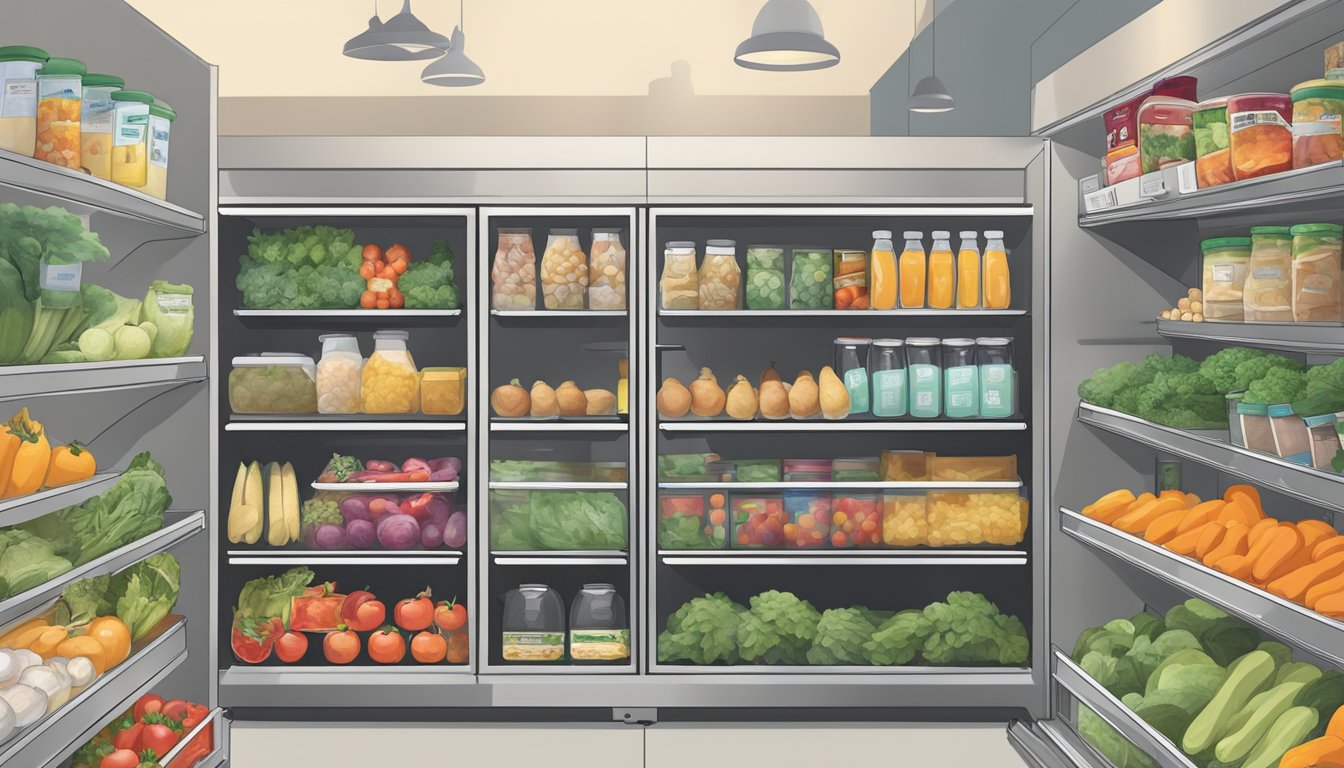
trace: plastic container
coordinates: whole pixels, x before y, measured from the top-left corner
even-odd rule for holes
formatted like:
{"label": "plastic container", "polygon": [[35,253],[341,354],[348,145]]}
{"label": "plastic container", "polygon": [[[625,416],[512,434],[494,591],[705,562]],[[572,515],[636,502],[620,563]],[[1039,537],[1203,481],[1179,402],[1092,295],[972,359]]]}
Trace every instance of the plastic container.
{"label": "plastic container", "polygon": [[148,127],[150,106],[154,97],[145,91],[118,90],[111,95],[115,105],[110,168],[112,181],[133,188],[142,188],[146,184],[148,167],[146,138]]}
{"label": "plastic container", "polygon": [[956,309],[975,309],[981,307],[981,257],[977,241],[978,233],[974,231],[960,231],[959,235],[961,239],[957,255],[956,294]]}
{"label": "plastic container", "polygon": [[881,480],[881,466],[879,457],[860,457],[858,458],[836,458],[831,463],[830,475],[834,482],[877,482]]}
{"label": "plastic container", "polygon": [[706,453],[704,454],[665,454],[657,456],[658,474],[659,480],[669,482],[711,482],[707,468],[708,464],[719,459],[718,454]]}
{"label": "plastic container", "polygon": [[566,622],[563,603],[558,593],[544,584],[523,584],[505,595],[502,622],[501,653],[504,660],[512,662],[551,662],[564,660],[566,641]]}
{"label": "plastic container", "polygon": [[871,339],[842,337],[835,339],[833,346],[833,366],[848,391],[850,403],[849,414],[867,414],[870,408],[869,379],[867,368]]}
{"label": "plastic container", "polygon": [[38,91],[36,73],[45,64],[49,57],[45,50],[29,46],[2,46],[0,50],[0,81],[3,85],[3,96],[0,100],[0,148],[27,157],[34,156],[37,130]]}
{"label": "plastic container", "polygon": [[547,244],[541,261],[540,276],[544,307],[549,310],[584,310],[589,274],[586,254],[581,247],[576,229],[552,229],[548,234]]}
{"label": "plastic container", "polygon": [[1340,442],[1336,428],[1337,419],[1334,413],[1303,418],[1307,430],[1310,448],[1311,464],[1315,469],[1332,470],[1332,462],[1341,448]]}
{"label": "plastic container", "polygon": [[1141,175],[1140,153],[1137,145],[1131,145],[1107,153],[1103,159],[1104,186],[1111,186]]}
{"label": "plastic container", "polygon": [[830,482],[832,478],[832,461],[824,459],[787,459],[782,461],[782,476],[784,482]]}
{"label": "plastic container", "polygon": [[494,310],[536,310],[536,259],[530,228],[501,228],[498,232],[497,248],[491,271],[491,282],[492,286],[491,305]]}
{"label": "plastic container", "polygon": [[403,331],[376,331],[374,335],[375,348],[363,369],[361,391],[363,412],[370,414],[385,414],[416,413],[420,408],[420,379],[418,370],[406,344],[409,333]]}
{"label": "plastic container", "polygon": [[1200,244],[1203,256],[1202,274],[1203,314],[1206,321],[1242,321],[1244,317],[1244,290],[1251,258],[1251,237],[1224,237],[1203,240]]}
{"label": "plastic container", "polygon": [[882,546],[882,497],[880,493],[845,492],[832,495],[831,528],[830,545],[835,548],[856,547],[868,548]]}
{"label": "plastic container", "polygon": [[1246,391],[1231,392],[1225,396],[1229,423],[1229,439],[1232,444],[1241,447],[1247,447],[1241,418],[1238,413],[1238,407]]}
{"label": "plastic container", "polygon": [[1305,423],[1302,417],[1294,413],[1290,404],[1270,404],[1267,409],[1267,415],[1274,443],[1273,453],[1281,458],[1308,465],[1311,446],[1310,439]]}
{"label": "plastic container", "polygon": [[322,347],[322,355],[316,367],[317,411],[324,414],[348,414],[359,413],[362,405],[361,392],[362,381],[361,374],[364,362],[356,337],[350,334],[326,334],[318,337]]}
{"label": "plastic container", "polygon": [[735,462],[718,460],[705,463],[705,470],[708,476],[708,481],[713,482],[737,482],[737,465]]}
{"label": "plastic container", "polygon": [[583,585],[571,608],[569,623],[569,657],[576,663],[607,663],[627,660],[630,656],[630,630],[623,598],[618,593],[613,585],[599,583]]}
{"label": "plastic container", "polygon": [[982,306],[986,309],[1009,309],[1012,300],[1011,285],[1011,275],[1007,252],[1003,240],[1003,231],[985,231],[987,243],[983,256],[983,279]]}
{"label": "plastic container", "polygon": [[1155,480],[1156,480],[1154,493],[1159,494],[1164,491],[1183,491],[1182,476],[1182,464],[1179,460],[1163,459],[1159,458],[1156,462]]}
{"label": "plastic container", "polygon": [[784,257],[784,249],[778,246],[766,245],[750,245],[746,250],[745,306],[749,310],[781,310],[785,308],[786,298],[786,287]]}
{"label": "plastic container", "polygon": [[1275,454],[1275,446],[1274,437],[1268,414],[1268,406],[1264,404],[1237,402],[1236,410],[1244,442],[1242,446],[1249,450],[1270,454]]}
{"label": "plastic container", "polygon": [[421,395],[421,409],[424,414],[450,416],[461,414],[464,410],[467,368],[463,367],[429,367],[422,370],[420,379]]}
{"label": "plastic container", "polygon": [[1293,165],[1292,99],[1287,93],[1252,93],[1228,97],[1228,110],[1231,159],[1236,180],[1245,180],[1291,169]]}
{"label": "plastic container", "polygon": [[992,419],[1009,418],[1017,411],[1016,375],[1013,358],[1012,340],[1004,337],[981,337],[976,339],[976,361],[978,372],[978,411],[981,418]]}
{"label": "plastic container", "polygon": [[868,257],[866,252],[859,250],[835,250],[833,258],[833,302],[835,309],[846,310],[865,310],[870,308],[870,302],[868,286]]}
{"label": "plastic container", "polygon": [[784,509],[783,497],[779,495],[743,495],[733,494],[730,499],[732,524],[732,548],[782,548],[785,542],[785,526],[791,521]]}
{"label": "plastic container", "polygon": [[926,299],[927,259],[922,242],[922,231],[905,231],[903,235],[906,242],[899,258],[900,302],[901,308],[924,308]]}
{"label": "plastic container", "polygon": [[317,412],[317,400],[315,364],[311,357],[295,354],[268,353],[233,358],[228,383],[230,408],[236,414],[309,414]]}
{"label": "plastic container", "polygon": [[[706,496],[702,494],[667,494],[659,496],[658,545],[659,549],[680,550],[713,549],[723,548],[727,540],[727,517],[724,494],[717,493]],[[712,505],[707,502],[711,498],[717,503]]]}
{"label": "plastic container", "polygon": [[899,493],[889,491],[882,493],[882,512],[881,519],[882,541],[886,546],[899,547],[927,546],[928,542],[928,527],[927,496],[923,493]]}
{"label": "plastic container", "polygon": [[900,339],[874,339],[869,350],[867,367],[870,377],[870,398],[872,415],[879,418],[894,418],[907,415],[907,378],[905,342]]}
{"label": "plastic container", "polygon": [[729,311],[742,309],[742,276],[736,257],[736,241],[717,239],[707,241],[704,259],[700,268],[698,281],[699,299],[699,309],[709,311]]}
{"label": "plastic container", "polygon": [[833,305],[832,280],[832,253],[830,249],[814,248],[797,248],[792,251],[792,268],[790,282],[790,309],[799,310],[816,310],[831,309]]}
{"label": "plastic container", "polygon": [[620,239],[622,229],[594,229],[592,233],[592,246],[588,264],[588,307],[594,310],[624,310],[627,306],[626,294],[627,276],[627,253]]}
{"label": "plastic container", "polygon": [[932,474],[932,464],[935,454],[912,450],[884,450],[880,457],[880,470],[882,482],[913,482],[930,481]]}
{"label": "plastic container", "polygon": [[1029,519],[1029,504],[1015,491],[969,492],[929,492],[928,497],[928,545],[935,547],[989,544],[1009,546],[1019,544],[1023,539]]}
{"label": "plastic container", "polygon": [[1163,96],[1151,96],[1143,102],[1138,111],[1138,144],[1140,155],[1140,169],[1143,174],[1151,173],[1166,167],[1194,161],[1196,157],[1192,118],[1196,103],[1185,99]]}
{"label": "plastic container", "polygon": [[149,128],[147,136],[148,150],[147,180],[143,192],[159,199],[166,199],[168,176],[171,124],[177,119],[177,113],[166,104],[156,103],[150,106],[149,119]]}
{"label": "plastic container", "polygon": [[581,465],[569,462],[537,460],[508,460],[492,459],[490,463],[489,480],[497,482],[569,482],[587,479]]}
{"label": "plastic container", "polygon": [[699,298],[698,275],[696,265],[697,257],[695,243],[687,241],[676,241],[665,244],[663,271],[660,279],[661,299],[661,307],[665,310],[699,310]]}
{"label": "plastic container", "polygon": [[779,460],[762,459],[760,460],[740,460],[736,462],[736,481],[746,483],[780,482],[781,474],[781,464]]}
{"label": "plastic container", "polygon": [[831,544],[832,501],[830,493],[808,491],[789,491],[784,494],[783,502],[788,521],[784,527],[784,547],[790,549],[812,549],[825,547]]}
{"label": "plastic container", "polygon": [[589,478],[595,482],[608,482],[623,483],[628,482],[628,469],[626,463],[622,461],[616,462],[591,462],[587,464]]}
{"label": "plastic container", "polygon": [[933,246],[928,257],[928,273],[927,302],[929,307],[937,309],[950,309],[955,303],[956,260],[950,245],[950,233],[946,231],[933,231]]}
{"label": "plastic container", "polygon": [[1229,128],[1227,98],[1223,97],[1200,102],[1191,116],[1196,148],[1196,178],[1199,189],[1209,188],[1235,180],[1229,141]]}
{"label": "plastic container", "polygon": [[944,381],[943,392],[943,415],[949,418],[974,418],[979,416],[979,372],[976,360],[976,342],[967,338],[943,339],[942,346],[942,357]]}
{"label": "plastic container", "polygon": [[1106,133],[1106,152],[1103,164],[1103,171],[1106,185],[1113,185],[1125,180],[1138,177],[1141,173],[1137,143],[1137,122],[1138,108],[1146,96],[1139,96],[1103,114]]}
{"label": "plastic container", "polygon": [[1249,322],[1289,322],[1293,321],[1292,300],[1292,243],[1289,227],[1277,226],[1251,227],[1251,255],[1243,293],[1244,319]]}
{"label": "plastic container", "polygon": [[896,256],[892,242],[892,233],[887,230],[879,230],[872,233],[874,240],[871,254],[870,305],[875,310],[892,310],[898,306],[899,279]]}
{"label": "plastic container", "polygon": [[1018,481],[1017,457],[1013,455],[1003,456],[956,457],[938,456],[931,456],[930,480],[940,482],[971,482]]}
{"label": "plastic container", "polygon": [[82,61],[69,58],[50,58],[36,74],[38,97],[35,146],[32,157],[74,170],[81,169],[81,140],[80,127],[82,100],[82,79],[88,70]]}
{"label": "plastic container", "polygon": [[114,92],[124,87],[125,83],[122,78],[113,75],[92,73],[84,76],[82,81],[81,114],[81,160],[83,167],[96,177],[107,180],[111,180],[111,159],[115,118],[115,103],[111,97]]}
{"label": "plastic container", "polygon": [[930,337],[913,337],[906,340],[909,415],[918,418],[939,418],[942,414],[943,366],[941,340]]}
{"label": "plastic container", "polygon": [[1292,242],[1292,308],[1294,322],[1338,322],[1344,318],[1341,313],[1341,270],[1344,264],[1341,259],[1341,234],[1344,230],[1339,224],[1298,224],[1291,228]]}
{"label": "plastic container", "polygon": [[1293,168],[1304,168],[1340,160],[1344,155],[1344,136],[1341,132],[1341,116],[1344,112],[1344,84],[1336,80],[1317,79],[1299,84],[1290,91],[1293,105],[1292,126]]}

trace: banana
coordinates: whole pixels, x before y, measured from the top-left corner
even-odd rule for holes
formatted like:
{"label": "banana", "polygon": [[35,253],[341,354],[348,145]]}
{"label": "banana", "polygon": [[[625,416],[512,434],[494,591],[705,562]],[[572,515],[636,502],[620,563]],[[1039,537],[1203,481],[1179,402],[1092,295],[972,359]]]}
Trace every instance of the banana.
{"label": "banana", "polygon": [[243,541],[249,544],[256,544],[260,539],[263,531],[265,502],[263,484],[262,469],[258,461],[253,461],[248,468],[247,484],[244,497],[244,505],[253,508],[253,513],[244,516],[249,524],[244,530]]}
{"label": "banana", "polygon": [[245,494],[248,476],[248,470],[246,464],[240,463],[233,488],[230,506],[228,511],[227,524],[229,542],[235,544],[241,542],[248,526],[243,525],[243,516],[240,509],[245,502]]}
{"label": "banana", "polygon": [[272,546],[283,546],[288,543],[288,526],[285,516],[285,499],[282,466],[277,462],[271,462],[269,466],[267,518],[268,530],[267,541]]}
{"label": "banana", "polygon": [[296,477],[292,463],[286,462],[282,467],[282,488],[284,500],[285,519],[288,539],[292,542],[300,540],[300,500]]}

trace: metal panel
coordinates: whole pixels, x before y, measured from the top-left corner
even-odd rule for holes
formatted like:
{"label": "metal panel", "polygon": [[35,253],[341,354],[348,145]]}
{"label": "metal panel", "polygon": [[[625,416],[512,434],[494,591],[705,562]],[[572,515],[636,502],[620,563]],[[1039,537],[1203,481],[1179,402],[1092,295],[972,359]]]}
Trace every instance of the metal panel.
{"label": "metal panel", "polygon": [[648,172],[648,198],[651,203],[672,203],[681,202],[746,204],[764,201],[793,202],[808,204],[845,203],[876,203],[926,205],[943,203],[964,205],[1022,203],[1025,196],[1022,169],[980,169],[877,170],[873,169],[828,170],[686,169],[653,169]]}
{"label": "metal panel", "polygon": [[468,667],[431,669],[426,667],[340,669],[332,667],[302,668],[234,666],[219,673],[219,704],[224,707],[283,707],[306,708],[356,707],[363,708],[394,707],[480,707],[489,705],[490,691],[489,686],[479,685]]}
{"label": "metal panel", "polygon": [[392,170],[437,169],[634,169],[644,167],[646,147],[645,137],[512,137],[508,136],[446,137],[378,137],[305,136],[301,137],[224,137],[219,140],[220,167],[230,169],[366,169],[385,174]]}
{"label": "metal panel", "polygon": [[1188,339],[1301,353],[1327,355],[1344,355],[1344,324],[1216,322],[1212,321],[1196,322],[1158,319],[1157,333],[1169,338]]}
{"label": "metal panel", "polygon": [[174,387],[206,379],[207,369],[204,356],[187,357],[89,363],[50,364],[0,367],[0,401],[41,397],[66,394],[155,387]]}
{"label": "metal panel", "polygon": [[553,202],[578,203],[641,202],[647,193],[644,170],[601,169],[557,170],[486,169],[482,170],[404,170],[393,173],[388,170],[229,170],[220,172],[221,204],[320,204],[385,203],[406,204],[470,204],[525,200],[536,203]]}
{"label": "metal panel", "polygon": [[[807,169],[868,171],[877,169],[930,170],[998,169],[1022,172],[1041,151],[1042,145],[1039,139],[1023,137],[677,137],[648,137],[648,169],[764,169],[787,170]],[[702,195],[713,188],[698,189]]]}
{"label": "metal panel", "polygon": [[100,494],[117,482],[121,475],[119,471],[99,472],[86,480],[40,491],[36,493],[6,499],[0,502],[0,526],[12,526],[79,504],[92,497]]}

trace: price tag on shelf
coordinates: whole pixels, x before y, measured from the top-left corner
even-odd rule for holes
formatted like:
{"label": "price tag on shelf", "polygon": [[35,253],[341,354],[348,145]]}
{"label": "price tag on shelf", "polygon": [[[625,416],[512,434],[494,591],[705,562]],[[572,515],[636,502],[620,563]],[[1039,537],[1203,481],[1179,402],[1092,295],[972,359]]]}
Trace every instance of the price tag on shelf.
{"label": "price tag on shelf", "polygon": [[1198,190],[1198,183],[1195,168],[1195,163],[1186,163],[1178,166],[1177,170],[1179,194],[1184,195]]}
{"label": "price tag on shelf", "polygon": [[1161,170],[1141,176],[1139,195],[1141,198],[1150,199],[1159,198],[1165,195],[1167,190],[1163,174]]}
{"label": "price tag on shelf", "polygon": [[1080,194],[1087,195],[1101,189],[1101,175],[1095,174],[1080,180]]}
{"label": "price tag on shelf", "polygon": [[1108,187],[1085,195],[1083,199],[1085,213],[1095,213],[1115,207],[1119,204],[1118,196],[1115,187]]}

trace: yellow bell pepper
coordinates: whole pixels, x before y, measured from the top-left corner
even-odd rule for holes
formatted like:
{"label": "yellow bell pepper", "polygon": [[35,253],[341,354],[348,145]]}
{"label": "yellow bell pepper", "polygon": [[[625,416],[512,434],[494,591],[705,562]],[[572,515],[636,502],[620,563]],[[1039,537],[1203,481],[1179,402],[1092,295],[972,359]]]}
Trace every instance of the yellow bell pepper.
{"label": "yellow bell pepper", "polygon": [[52,488],[82,481],[91,478],[96,471],[96,461],[93,453],[77,441],[66,445],[59,446],[52,450],[50,462],[45,481],[46,487]]}
{"label": "yellow bell pepper", "polygon": [[24,408],[8,422],[9,434],[19,437],[19,443],[12,466],[8,474],[9,482],[5,493],[7,498],[33,493],[40,489],[45,478],[51,457],[51,448],[41,423],[30,418],[27,408]]}
{"label": "yellow bell pepper", "polygon": [[0,424],[0,498],[6,498],[10,495],[7,491],[13,465],[21,441],[18,436],[11,433],[7,424]]}

